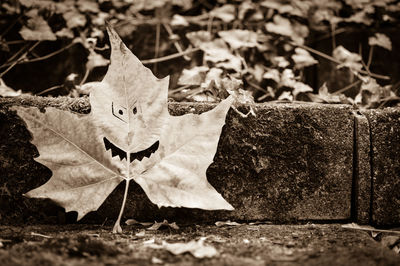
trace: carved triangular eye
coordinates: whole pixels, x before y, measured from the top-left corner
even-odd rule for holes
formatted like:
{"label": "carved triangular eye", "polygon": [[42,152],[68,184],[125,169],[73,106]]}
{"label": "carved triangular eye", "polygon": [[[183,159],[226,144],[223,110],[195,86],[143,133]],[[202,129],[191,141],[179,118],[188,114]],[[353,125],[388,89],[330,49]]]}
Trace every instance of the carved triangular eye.
{"label": "carved triangular eye", "polygon": [[133,110],[133,114],[136,114],[137,112],[137,108],[135,107],[134,106],[132,112]]}
{"label": "carved triangular eye", "polygon": [[128,116],[127,118],[126,108],[117,104],[113,102],[112,105],[112,114],[117,118],[126,123]]}

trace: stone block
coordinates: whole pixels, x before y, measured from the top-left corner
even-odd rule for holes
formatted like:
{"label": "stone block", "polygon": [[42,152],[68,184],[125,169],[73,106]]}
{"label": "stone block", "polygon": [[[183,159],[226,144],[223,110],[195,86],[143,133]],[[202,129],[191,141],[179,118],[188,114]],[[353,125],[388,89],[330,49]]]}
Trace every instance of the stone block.
{"label": "stone block", "polygon": [[372,160],[371,159],[372,175],[372,223],[379,225],[400,225],[400,108],[386,108],[384,109],[371,110],[363,112],[367,117],[369,121],[371,134]]}
{"label": "stone block", "polygon": [[[337,105],[268,103],[256,105],[257,117],[243,118],[231,109],[228,114],[214,161],[207,171],[208,180],[225,199],[235,207],[235,211],[208,211],[196,209],[176,208],[158,208],[149,201],[140,187],[131,181],[124,217],[140,220],[158,220],[167,219],[171,221],[190,222],[209,222],[217,220],[268,220],[281,223],[303,220],[336,220],[351,219],[351,198],[353,174],[353,135],[354,119],[351,106]],[[1,167],[0,223],[53,223],[72,222],[77,215],[73,212],[64,214],[63,209],[54,205],[50,201],[24,198],[22,194],[46,182],[51,176],[51,171],[33,160],[38,154],[37,149],[29,141],[30,135],[20,118],[8,108],[14,105],[36,106],[41,109],[47,106],[52,106],[81,113],[89,113],[90,107],[86,99],[54,98],[28,98],[0,99],[0,155]],[[110,195],[97,212],[90,213],[81,221],[87,223],[102,223],[106,220],[116,220],[122,200],[124,186],[122,182]],[[186,103],[169,103],[171,115],[179,115],[189,112],[201,113],[212,108],[214,104]],[[241,105],[240,110],[246,111],[246,107]]]}

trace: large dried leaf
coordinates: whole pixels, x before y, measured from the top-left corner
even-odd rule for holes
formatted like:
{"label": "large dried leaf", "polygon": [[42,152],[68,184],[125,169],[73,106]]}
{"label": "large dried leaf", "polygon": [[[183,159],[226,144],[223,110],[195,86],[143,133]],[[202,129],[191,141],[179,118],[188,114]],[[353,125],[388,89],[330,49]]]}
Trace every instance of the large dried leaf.
{"label": "large dried leaf", "polygon": [[119,183],[124,180],[133,180],[141,186],[151,201],[159,206],[184,207],[208,209],[234,209],[207,181],[206,170],[213,161],[222,127],[227,113],[233,100],[229,97],[212,110],[199,115],[191,114],[180,116],[170,116],[167,109],[167,99],[169,78],[157,79],[126,47],[114,30],[109,29],[111,48],[111,64],[102,82],[93,83],[90,95],[91,113],[87,115],[79,115],[53,108],[47,108],[45,114],[34,108],[17,108],[18,114],[24,119],[33,135],[32,143],[36,145],[41,155],[35,159],[52,170],[53,176],[47,183],[27,193],[28,197],[50,198],[62,206],[68,211],[77,211],[79,220],[88,212],[96,210]]}

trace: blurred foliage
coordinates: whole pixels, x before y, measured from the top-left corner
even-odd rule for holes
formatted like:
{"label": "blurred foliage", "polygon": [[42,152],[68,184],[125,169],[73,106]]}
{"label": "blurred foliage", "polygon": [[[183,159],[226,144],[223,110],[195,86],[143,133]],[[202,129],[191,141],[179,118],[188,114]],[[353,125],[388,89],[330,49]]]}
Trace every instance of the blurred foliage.
{"label": "blurred foliage", "polygon": [[[62,94],[77,96],[89,93],[83,85],[88,81],[89,74],[108,65],[109,49],[105,32],[106,22],[110,23],[139,58],[159,76],[172,75],[169,96],[173,100],[212,101],[226,97],[227,93],[235,93],[241,96],[244,102],[283,101],[302,100],[329,103],[349,103],[371,108],[397,104],[400,98],[396,96],[397,87],[387,82],[391,78],[385,75],[372,73],[370,67],[373,62],[374,49],[393,50],[390,37],[378,31],[383,27],[398,27],[400,15],[400,2],[390,0],[252,0],[237,1],[221,0],[216,1],[206,0],[195,1],[187,0],[157,0],[153,1],[137,0],[61,0],[57,1],[43,0],[3,0],[0,5],[0,96],[14,96],[23,93],[9,88],[2,79],[13,66],[45,60],[78,44],[85,50],[86,58],[78,58],[86,63],[83,73],[68,73],[64,83],[37,93],[43,95],[55,90]],[[316,72],[321,57],[349,73],[351,82],[343,88],[327,88],[326,84],[319,88],[312,88],[313,84],[306,84],[306,72]],[[335,36],[349,28],[367,29],[370,35],[368,41],[368,58],[363,58],[361,51],[351,52],[335,42]],[[328,54],[313,49],[311,43],[318,38],[332,38],[332,51]],[[49,42],[62,42],[62,47],[55,50],[39,48]],[[345,96],[346,91],[355,88],[359,91],[354,98]],[[101,81],[101,75],[96,78]]]}

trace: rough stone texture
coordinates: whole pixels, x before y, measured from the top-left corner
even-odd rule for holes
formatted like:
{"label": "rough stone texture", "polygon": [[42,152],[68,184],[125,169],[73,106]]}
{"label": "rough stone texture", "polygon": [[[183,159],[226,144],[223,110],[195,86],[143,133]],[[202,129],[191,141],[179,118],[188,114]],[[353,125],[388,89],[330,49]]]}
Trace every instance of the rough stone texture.
{"label": "rough stone texture", "polygon": [[[141,226],[124,226],[124,234],[112,235],[110,226],[83,225],[31,226],[18,227],[12,226],[0,226],[0,238],[5,246],[0,249],[0,265],[29,265],[33,266],[52,265],[84,266],[115,265],[139,265],[143,266],[154,265],[198,265],[211,266],[230,265],[237,266],[250,265],[254,266],[277,265],[295,266],[312,265],[346,265],[351,266],[400,265],[400,256],[385,246],[383,239],[380,243],[371,238],[367,232],[343,229],[340,225],[320,225],[316,224],[298,225],[269,225],[263,224],[255,225],[244,224],[234,227],[218,227],[214,225],[198,225],[182,226],[177,230],[167,229],[155,231],[146,230]],[[163,241],[170,243],[187,243],[193,240],[198,240],[202,237],[206,238],[205,245],[214,247],[219,254],[209,258],[196,258],[188,253],[174,255],[166,250],[152,248],[152,246],[160,246]]]}
{"label": "rough stone texture", "polygon": [[[257,106],[257,117],[243,118],[231,109],[228,114],[225,126],[222,133],[214,163],[210,166],[207,172],[209,182],[235,207],[235,211],[207,211],[195,209],[175,208],[158,208],[149,201],[140,187],[132,181],[124,217],[144,220],[167,219],[177,221],[210,221],[226,219],[245,220],[269,220],[277,222],[289,222],[299,220],[327,220],[350,219],[353,154],[353,116],[351,107],[342,105],[296,104],[265,104]],[[7,108],[14,104],[37,106],[42,109],[46,106],[55,106],[73,111],[87,113],[89,109],[87,100],[29,98],[8,100],[0,98],[0,147],[1,177],[0,182],[1,192],[0,205],[1,223],[35,223],[39,222],[54,223],[73,221],[76,216],[74,212],[64,214],[63,209],[51,204],[48,200],[27,199],[20,195],[46,182],[52,173],[45,167],[34,161],[33,157],[38,155],[36,148],[29,141],[29,133],[20,119]],[[123,182],[111,194],[98,211],[89,214],[81,221],[101,223],[107,219],[115,220],[118,214],[123,194]],[[212,108],[213,104],[186,104],[170,103],[171,114],[178,115],[190,111],[198,113]]]}
{"label": "rough stone texture", "polygon": [[360,224],[368,224],[370,221],[371,190],[371,186],[370,145],[370,139],[369,124],[367,118],[358,111],[354,112],[355,122],[355,127],[354,134],[355,132],[354,151],[353,194],[353,220]]}
{"label": "rough stone texture", "polygon": [[364,113],[368,118],[370,124],[372,155],[372,203],[372,223],[379,225],[389,225],[400,224],[400,108],[387,108],[382,110],[375,110],[365,111]]}

